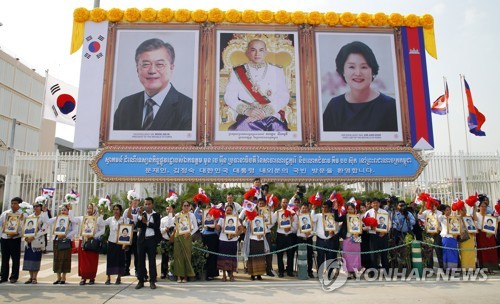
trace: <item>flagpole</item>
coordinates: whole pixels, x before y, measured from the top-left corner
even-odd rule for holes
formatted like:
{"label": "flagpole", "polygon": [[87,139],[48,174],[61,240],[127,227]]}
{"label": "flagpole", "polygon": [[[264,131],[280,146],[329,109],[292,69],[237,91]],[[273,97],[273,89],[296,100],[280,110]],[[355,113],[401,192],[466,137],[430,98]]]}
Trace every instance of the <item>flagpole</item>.
{"label": "flagpole", "polygon": [[[467,120],[466,113],[465,103],[463,81],[465,78],[465,76],[460,74],[460,79],[462,96],[462,100],[463,110],[464,120],[466,123],[467,124]],[[467,129],[467,125],[466,125],[464,125],[465,129],[466,151],[468,156],[469,152],[468,133],[469,133]]]}
{"label": "flagpole", "polygon": [[[455,198],[455,193],[456,195],[455,188],[454,170],[453,163],[453,153],[452,149],[451,132],[449,118],[449,108],[450,108],[448,100],[445,101],[447,102],[446,107],[447,126],[448,132],[449,145],[450,161],[451,177],[452,193],[452,197]],[[447,81],[446,77],[443,77],[444,88],[445,90],[445,94],[447,94]]]}

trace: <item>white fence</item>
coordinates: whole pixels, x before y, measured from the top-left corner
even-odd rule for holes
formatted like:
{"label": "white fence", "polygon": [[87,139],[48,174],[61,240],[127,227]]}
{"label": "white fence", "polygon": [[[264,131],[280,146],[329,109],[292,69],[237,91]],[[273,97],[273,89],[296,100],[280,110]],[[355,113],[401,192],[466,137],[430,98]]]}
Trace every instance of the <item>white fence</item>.
{"label": "white fence", "polygon": [[[63,201],[65,194],[73,189],[80,194],[80,201],[85,202],[91,197],[102,197],[108,194],[118,194],[125,193],[131,189],[135,189],[143,195],[166,195],[171,187],[181,194],[185,185],[177,183],[106,183],[99,180],[89,166],[89,162],[94,156],[96,152],[82,153],[44,153],[32,154],[16,152],[12,166],[13,178],[7,177],[5,184],[4,202],[17,195],[30,202],[41,193],[40,189],[44,187],[56,188],[56,195],[53,200],[55,203]],[[374,188],[396,196],[410,198],[423,191],[428,192],[445,202],[449,202],[456,197],[466,197],[475,192],[487,194],[492,202],[500,197],[500,154],[465,154],[461,152],[455,155],[442,154],[427,152],[421,155],[428,163],[422,174],[413,182],[369,183],[361,183],[349,186],[361,190],[374,190]],[[85,204],[79,204],[80,214],[84,212]],[[9,205],[4,204],[4,210]]]}

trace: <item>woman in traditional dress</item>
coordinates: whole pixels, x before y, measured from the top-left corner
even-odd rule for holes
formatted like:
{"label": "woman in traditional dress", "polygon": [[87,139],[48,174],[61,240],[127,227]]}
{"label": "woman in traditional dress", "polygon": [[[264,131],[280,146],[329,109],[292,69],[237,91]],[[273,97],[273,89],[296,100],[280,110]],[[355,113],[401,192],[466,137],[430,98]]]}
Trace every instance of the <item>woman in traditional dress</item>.
{"label": "woman in traditional dress", "polygon": [[[352,215],[356,215],[357,211],[355,205],[352,203],[347,203],[346,206],[347,214],[344,215],[338,216],[338,210],[336,209],[334,210],[337,221],[342,222],[342,224],[339,233],[339,237],[343,239],[343,251],[342,256],[345,260],[345,266],[348,273],[348,279],[355,279],[355,271],[359,271],[362,269],[361,260],[361,242],[362,240],[360,234],[352,234],[348,232],[347,215],[348,214]],[[358,218],[358,224],[361,228],[361,223]],[[357,218],[352,218],[355,220]]]}
{"label": "woman in traditional dress", "polygon": [[113,215],[105,220],[101,220],[97,225],[108,226],[110,231],[108,239],[106,272],[107,278],[105,285],[111,285],[111,275],[117,275],[115,283],[117,285],[121,284],[121,276],[123,276],[125,272],[125,262],[126,258],[125,253],[126,245],[121,245],[117,244],[118,234],[119,225],[128,223],[129,222],[122,217],[123,207],[119,204],[114,204],[112,207]]}
{"label": "woman in traditional dress", "polygon": [[[469,233],[466,226],[463,222],[463,217],[467,216],[467,212],[465,206],[464,201],[459,200],[459,201],[452,204],[452,210],[457,212],[462,218],[462,225],[461,229],[465,229],[465,233],[469,234],[469,240],[459,242],[460,253],[460,260],[461,268],[470,269],[476,269],[476,254],[475,250],[476,244],[476,238],[474,233]],[[476,211],[474,207],[471,215],[473,219],[475,227],[477,227],[477,220]]]}
{"label": "woman in traditional dress", "polygon": [[[230,281],[234,281],[234,272],[237,271],[237,266],[238,262],[236,257],[229,257],[237,255],[237,247],[239,236],[241,233],[241,224],[236,225],[236,223],[230,223],[230,225],[235,226],[234,233],[228,234],[224,233],[224,229],[226,223],[224,218],[219,218],[218,223],[217,221],[216,229],[220,231],[219,240],[219,245],[218,249],[220,254],[217,259],[217,269],[223,271],[223,275],[222,282],[227,280],[226,272],[229,277]],[[233,205],[227,205],[225,208],[225,216],[233,215]],[[231,217],[230,221],[234,221]]]}
{"label": "woman in traditional dress", "polygon": [[[202,241],[204,245],[206,245],[208,250],[214,252],[218,252],[219,241],[219,237],[215,228],[215,221],[214,217],[209,210],[206,214],[206,218],[203,218],[204,224],[202,232]],[[219,272],[217,268],[217,254],[209,254],[206,261],[205,265],[206,275],[205,280],[210,281],[219,276]]]}
{"label": "woman in traditional dress", "polygon": [[[191,263],[192,251],[192,235],[198,231],[198,224],[195,215],[190,210],[191,204],[187,201],[183,201],[181,212],[177,213],[175,217],[174,244],[174,254],[173,271],[178,283],[186,283],[189,277],[195,276],[195,273]],[[181,234],[181,222],[186,222],[185,218],[189,218],[189,224],[188,231]]]}
{"label": "woman in traditional dress", "polygon": [[477,235],[477,246],[478,250],[477,252],[479,264],[479,268],[486,268],[488,273],[492,273],[494,269],[498,269],[498,260],[497,253],[495,248],[490,249],[482,250],[483,248],[494,247],[496,246],[496,242],[495,235],[491,233],[487,233],[481,229],[484,223],[484,218],[487,214],[487,209],[489,202],[486,196],[480,200],[479,207],[479,212],[477,215],[478,232]]}
{"label": "woman in traditional dress", "polygon": [[247,270],[252,280],[262,280],[262,275],[266,273],[266,259],[265,255],[255,256],[252,257],[252,255],[262,254],[269,251],[269,245],[266,239],[264,234],[257,235],[252,232],[256,229],[252,229],[252,221],[254,220],[258,213],[256,210],[251,211],[247,210],[245,212],[246,217],[243,223],[244,228],[245,226],[246,232],[244,242],[244,254],[248,257],[247,266]]}
{"label": "woman in traditional dress", "polygon": [[42,214],[42,208],[44,199],[43,196],[41,200],[36,199],[33,210],[33,216],[38,218],[37,224],[38,228],[36,233],[34,237],[25,237],[25,246],[23,266],[23,271],[29,271],[30,277],[24,284],[37,284],[37,275],[40,269],[41,262],[43,250],[45,250],[45,236],[48,231],[48,218]]}
{"label": "woman in traditional dress", "polygon": [[457,236],[449,234],[447,224],[448,218],[451,214],[451,207],[447,205],[444,210],[442,215],[438,216],[438,220],[440,224],[441,228],[441,232],[443,251],[443,269],[450,269],[457,268],[459,262],[458,245]]}
{"label": "woman in traditional dress", "polygon": [[[71,248],[67,249],[60,249],[59,245],[62,240],[67,240],[72,241],[77,232],[77,229],[69,219],[68,229],[62,230],[65,234],[54,235],[53,246],[53,270],[57,276],[57,280],[53,282],[54,285],[61,284],[66,284],[66,274],[71,272],[71,258],[72,252]],[[69,211],[71,208],[71,203],[61,206],[61,215],[69,215]],[[49,225],[53,225],[56,221],[59,223],[61,221],[57,221],[59,217],[55,217],[48,220]],[[56,230],[60,227],[53,229]]]}
{"label": "woman in traditional dress", "polygon": [[[95,222],[97,226],[94,232],[94,236],[87,237],[81,236],[78,249],[78,274],[81,278],[80,285],[85,285],[88,279],[91,286],[95,283],[95,279],[97,272],[98,263],[99,257],[99,252],[83,250],[83,244],[89,239],[95,238],[96,239],[100,239],[100,237],[104,232],[105,227],[102,222],[102,215],[97,218],[98,215],[98,209],[96,205],[91,202],[87,207],[87,216],[92,216],[96,217],[96,221]],[[89,223],[84,222],[84,216],[73,217],[70,211],[70,215],[71,221],[75,224],[79,224],[84,226],[82,230],[89,234],[86,230],[91,230],[91,227],[88,227]],[[88,217],[86,220],[89,221]]]}

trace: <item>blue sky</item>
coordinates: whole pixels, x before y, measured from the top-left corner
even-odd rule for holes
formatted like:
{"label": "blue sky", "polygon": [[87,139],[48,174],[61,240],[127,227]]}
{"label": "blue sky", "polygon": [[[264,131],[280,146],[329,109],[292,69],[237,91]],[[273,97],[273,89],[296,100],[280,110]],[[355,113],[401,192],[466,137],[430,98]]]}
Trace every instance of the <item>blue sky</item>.
{"label": "blue sky", "polygon": [[[165,7],[195,9],[209,9],[216,7],[226,10],[232,8],[240,10],[251,9],[287,10],[352,12],[356,13],[397,12],[405,15],[411,13],[419,15],[428,13],[434,16],[438,59],[427,56],[430,95],[433,100],[443,93],[443,76],[447,77],[450,93],[450,123],[451,145],[453,152],[463,151],[478,152],[495,152],[500,150],[500,121],[496,117],[500,111],[500,101],[496,90],[499,86],[500,60],[497,54],[500,47],[500,32],[497,20],[500,13],[498,3],[493,0],[476,1],[472,0],[330,0],[258,0],[248,1],[226,0],[171,0],[155,1],[100,0],[100,7],[107,9],[114,7],[126,8],[133,7],[141,8],[150,7],[157,9]],[[94,0],[54,0],[48,1],[30,0],[0,1],[0,43],[1,49],[15,57],[19,57],[21,62],[43,74],[47,68],[51,75],[78,87],[81,56],[81,51],[70,56],[69,51],[72,26],[73,10],[78,7],[93,8]],[[483,128],[487,137],[477,137],[466,132],[466,124],[463,109],[460,74],[465,75],[470,86],[476,107],[486,116],[486,122]],[[434,128],[435,148],[436,152],[446,152],[450,149],[446,116],[432,115]],[[71,128],[58,125],[57,135],[66,139],[72,139],[73,133]]]}

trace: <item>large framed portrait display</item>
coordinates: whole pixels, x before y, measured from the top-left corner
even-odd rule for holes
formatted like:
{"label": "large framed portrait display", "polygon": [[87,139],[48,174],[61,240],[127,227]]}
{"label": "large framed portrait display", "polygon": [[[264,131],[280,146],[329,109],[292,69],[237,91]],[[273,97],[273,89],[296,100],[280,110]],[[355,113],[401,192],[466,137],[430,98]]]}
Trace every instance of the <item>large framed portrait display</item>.
{"label": "large framed portrait display", "polygon": [[135,26],[126,24],[113,27],[114,33],[110,38],[115,40],[110,42],[110,57],[105,76],[109,78],[108,98],[103,103],[102,120],[101,127],[105,127],[107,131],[106,141],[115,143],[150,142],[196,141],[198,93],[199,49],[199,27],[186,25],[182,26],[171,26],[167,29],[152,25]]}
{"label": "large framed portrait display", "polygon": [[367,33],[323,31],[318,30],[315,34],[316,53],[319,135],[321,142],[357,142],[361,143],[376,142],[403,143],[401,96],[398,79],[398,64],[394,31],[390,30],[371,31]]}
{"label": "large framed portrait display", "polygon": [[229,142],[266,142],[287,141],[300,142],[302,138],[302,125],[299,59],[298,33],[295,29],[270,31],[256,29],[251,31],[221,29],[216,31],[216,87],[215,94],[214,137],[216,141]]}

